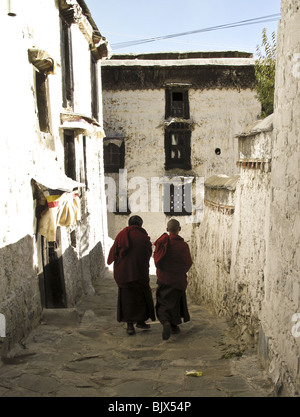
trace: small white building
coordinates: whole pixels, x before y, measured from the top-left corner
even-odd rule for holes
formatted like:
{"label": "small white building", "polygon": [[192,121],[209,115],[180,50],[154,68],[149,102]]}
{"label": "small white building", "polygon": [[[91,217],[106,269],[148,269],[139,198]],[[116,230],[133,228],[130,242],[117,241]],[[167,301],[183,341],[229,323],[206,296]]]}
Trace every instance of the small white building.
{"label": "small white building", "polygon": [[5,338],[1,338],[3,354],[24,337],[39,320],[43,308],[61,308],[72,307],[83,293],[94,291],[94,284],[105,268],[105,248],[107,233],[107,222],[104,187],[102,102],[100,62],[108,56],[109,48],[94,22],[84,0],[17,0],[0,3],[0,31],[2,40],[0,77],[1,105],[1,177],[0,274],[0,312],[6,323]]}
{"label": "small white building", "polygon": [[144,221],[144,225],[153,241],[163,232],[170,217],[177,217],[182,225],[182,234],[186,240],[190,240],[192,224],[201,221],[203,213],[203,204],[204,180],[212,175],[225,173],[229,175],[236,173],[237,146],[234,135],[240,131],[244,125],[255,122],[260,112],[260,105],[255,96],[254,86],[255,80],[253,55],[243,52],[189,52],[185,53],[170,53],[114,55],[102,65],[104,127],[106,135],[104,142],[105,167],[107,180],[109,235],[113,238],[122,227],[126,226],[129,213],[140,214]]}

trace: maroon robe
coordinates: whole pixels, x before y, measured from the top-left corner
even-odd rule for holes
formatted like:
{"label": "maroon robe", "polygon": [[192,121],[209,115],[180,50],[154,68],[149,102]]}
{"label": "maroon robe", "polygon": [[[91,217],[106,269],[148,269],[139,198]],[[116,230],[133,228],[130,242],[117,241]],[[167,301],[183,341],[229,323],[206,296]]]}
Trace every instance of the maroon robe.
{"label": "maroon robe", "polygon": [[181,236],[174,234],[170,234],[164,233],[155,243],[154,261],[157,268],[157,276],[160,283],[182,290],[186,290],[187,286],[187,273],[192,264],[192,261],[188,244],[184,240]]}
{"label": "maroon robe", "polygon": [[151,290],[149,284],[149,262],[152,252],[152,246],[147,232],[140,226],[133,225],[125,228],[118,234],[112,247],[109,253],[107,263],[110,264],[114,262],[114,278],[118,286],[118,306],[117,317],[118,321],[129,322],[142,322],[150,318],[155,321],[155,316],[153,300]]}
{"label": "maroon robe", "polygon": [[154,261],[157,268],[157,283],[158,285],[156,293],[156,311],[157,317],[161,323],[168,321],[173,325],[177,325],[181,323],[181,318],[186,322],[190,320],[187,303],[186,295],[185,291],[187,287],[187,273],[192,264],[192,261],[188,244],[178,235],[164,233],[155,243]]}

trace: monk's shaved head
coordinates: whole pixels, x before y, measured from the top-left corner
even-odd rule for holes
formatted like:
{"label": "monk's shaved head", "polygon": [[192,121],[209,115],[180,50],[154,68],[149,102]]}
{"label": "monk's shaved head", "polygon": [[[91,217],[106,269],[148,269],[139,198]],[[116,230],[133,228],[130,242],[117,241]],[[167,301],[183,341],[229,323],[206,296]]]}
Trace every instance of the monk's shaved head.
{"label": "monk's shaved head", "polygon": [[181,229],[180,224],[177,220],[173,219],[172,219],[168,221],[167,226],[167,231],[169,231],[171,233],[179,233],[179,232]]}

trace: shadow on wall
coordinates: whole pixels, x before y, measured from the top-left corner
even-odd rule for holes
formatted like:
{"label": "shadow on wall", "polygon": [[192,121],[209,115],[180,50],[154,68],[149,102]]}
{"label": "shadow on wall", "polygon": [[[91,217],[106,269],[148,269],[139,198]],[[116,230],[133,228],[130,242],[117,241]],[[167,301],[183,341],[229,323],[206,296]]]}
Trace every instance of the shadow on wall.
{"label": "shadow on wall", "polygon": [[15,243],[6,246],[0,249],[0,313],[4,315],[5,319],[5,338],[0,338],[0,344],[1,356],[5,355],[12,347],[16,343],[20,341],[29,334],[29,333],[38,322],[42,311],[41,300],[36,271],[33,264],[34,254],[34,237],[27,235]]}
{"label": "shadow on wall", "polygon": [[78,253],[71,244],[62,254],[59,238],[56,242],[47,242],[46,239],[42,239],[43,263],[43,272],[39,276],[39,282],[42,304],[43,308],[69,308],[75,305],[83,294],[95,294],[95,288],[100,281],[105,271],[105,263],[102,245],[99,241],[92,250],[86,255],[78,259]]}
{"label": "shadow on wall", "polygon": [[[102,247],[100,242],[83,258],[79,259],[71,246],[62,255],[55,242],[48,242],[42,239],[41,250],[41,256],[44,263],[42,271],[38,274],[33,264],[35,253],[34,237],[28,235],[17,242],[0,249],[0,314],[3,319],[0,324],[5,322],[5,329],[0,329],[0,357],[5,357],[15,344],[20,342],[27,337],[34,327],[39,324],[43,308],[63,308],[74,306],[83,294],[90,293],[95,293],[94,287],[99,283],[105,271],[105,264]],[[70,286],[70,280],[72,280],[72,286]],[[69,269],[72,263],[72,270]]]}

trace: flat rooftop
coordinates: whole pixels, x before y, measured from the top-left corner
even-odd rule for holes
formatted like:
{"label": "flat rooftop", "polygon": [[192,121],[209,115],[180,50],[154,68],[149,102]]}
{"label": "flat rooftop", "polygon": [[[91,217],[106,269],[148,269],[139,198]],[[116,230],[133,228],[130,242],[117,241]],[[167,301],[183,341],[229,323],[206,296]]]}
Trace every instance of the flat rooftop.
{"label": "flat rooftop", "polygon": [[131,60],[135,59],[142,60],[169,60],[182,59],[217,58],[253,58],[253,54],[251,53],[239,51],[191,51],[189,52],[166,52],[144,53],[136,54],[132,53],[126,54],[113,54],[111,59],[116,60]]}
{"label": "flat rooftop", "polygon": [[179,66],[240,66],[250,66],[254,65],[253,53],[234,51],[225,51],[217,52],[214,51],[210,52],[163,52],[139,54],[113,54],[110,59],[101,62],[102,67],[110,67],[125,66],[129,67],[136,66],[143,67],[147,66],[150,67],[155,66],[159,67],[170,66],[174,67]]}

